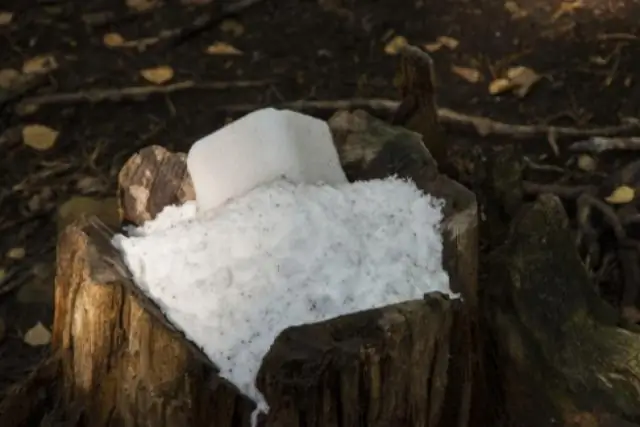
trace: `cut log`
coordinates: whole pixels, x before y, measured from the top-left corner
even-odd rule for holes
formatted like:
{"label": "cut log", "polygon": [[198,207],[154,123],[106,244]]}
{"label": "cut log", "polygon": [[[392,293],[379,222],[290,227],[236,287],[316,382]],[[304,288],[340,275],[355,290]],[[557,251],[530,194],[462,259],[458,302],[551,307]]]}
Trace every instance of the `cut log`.
{"label": "cut log", "polygon": [[[161,311],[137,289],[117,251],[109,243],[113,233],[92,219],[69,226],[59,238],[55,318],[53,332],[53,348],[62,354],[60,390],[65,406],[84,408],[83,421],[90,426],[247,426],[253,406],[216,375],[216,368],[201,351],[167,321]],[[456,376],[457,384],[448,380],[453,366],[466,366],[469,350],[459,347],[457,355],[451,355],[450,342],[464,342],[463,333],[451,328],[462,316],[464,304],[436,295],[427,295],[424,301],[415,301],[285,330],[278,337],[264,361],[257,382],[272,408],[262,422],[269,426],[383,426],[392,425],[415,426],[465,425],[442,416],[447,404],[456,406],[455,417],[465,420],[468,403],[444,402],[447,395],[466,400],[469,377]],[[334,127],[334,132],[347,137],[338,144],[341,152],[368,139],[372,130],[388,136],[379,147],[389,151],[394,140],[425,167],[395,165],[396,171],[413,178],[420,187],[447,199],[444,246],[452,282],[470,301],[475,301],[476,225],[474,196],[460,185],[439,175],[427,165],[429,157],[417,134],[388,126],[358,111],[347,122],[365,121],[359,130]],[[182,154],[174,154],[156,146],[144,149],[130,159],[119,175],[119,196],[122,221],[139,225],[155,216],[166,204],[181,203],[193,197]],[[379,158],[377,151],[364,150],[363,156]],[[390,175],[388,167],[381,177]]]}

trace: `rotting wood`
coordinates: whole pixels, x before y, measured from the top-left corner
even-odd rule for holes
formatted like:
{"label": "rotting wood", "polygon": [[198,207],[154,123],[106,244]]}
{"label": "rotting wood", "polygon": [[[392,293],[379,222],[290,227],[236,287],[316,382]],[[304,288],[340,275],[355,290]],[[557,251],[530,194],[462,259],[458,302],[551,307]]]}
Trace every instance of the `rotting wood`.
{"label": "rotting wood", "polygon": [[536,202],[523,208],[513,221],[507,240],[491,257],[490,268],[491,275],[487,281],[486,312],[498,345],[499,364],[504,379],[503,388],[506,411],[510,422],[525,427],[553,425],[571,426],[637,426],[640,419],[640,367],[638,363],[640,340],[638,334],[618,327],[618,313],[601,300],[575,247],[575,238],[569,227],[569,220],[560,200],[555,196],[543,193]]}
{"label": "rotting wood", "polygon": [[[139,426],[225,426],[248,425],[252,405],[215,374],[215,366],[191,343],[165,319],[161,311],[136,288],[118,254],[108,243],[112,232],[93,220],[69,226],[60,237],[53,344],[63,354],[61,384],[62,396],[67,405],[85,407],[83,419],[92,426],[134,425]],[[447,390],[463,385],[448,382],[450,367],[449,343],[454,319],[462,314],[461,304],[436,295],[427,295],[426,299],[342,317],[318,324],[287,329],[277,338],[262,367],[258,382],[272,406],[264,425],[347,425],[354,420],[362,420],[367,425],[440,425]],[[128,223],[140,224],[153,217],[167,204],[183,202],[193,196],[184,164],[184,155],[170,153],[159,147],[148,147],[132,157],[121,171],[119,196],[122,218]],[[447,208],[445,227],[450,236],[444,246],[466,242],[461,235],[476,222],[462,223],[472,206],[451,204]],[[449,199],[463,192],[453,182],[436,178],[437,185],[426,179],[431,174],[419,174],[421,188],[432,186]],[[459,271],[462,257],[452,246],[453,256],[460,260],[447,265],[453,280],[465,280]],[[468,276],[465,289],[476,289]],[[380,396],[396,396],[391,400]]]}

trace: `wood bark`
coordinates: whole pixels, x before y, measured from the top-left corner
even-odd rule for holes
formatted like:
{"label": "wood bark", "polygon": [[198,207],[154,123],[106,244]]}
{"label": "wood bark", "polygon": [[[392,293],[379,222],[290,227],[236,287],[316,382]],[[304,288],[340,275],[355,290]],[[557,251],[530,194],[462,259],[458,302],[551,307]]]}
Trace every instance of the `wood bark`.
{"label": "wood bark", "polygon": [[490,258],[490,276],[487,281],[485,306],[492,333],[497,343],[497,354],[508,425],[528,427],[560,426],[631,427],[640,425],[640,334],[617,326],[618,314],[600,298],[577,251],[567,215],[560,200],[553,195],[541,195],[535,203],[523,207],[512,223],[505,243]]}
{"label": "wood bark", "polygon": [[[83,406],[85,426],[229,426],[248,425],[252,405],[216,374],[216,368],[196,346],[170,324],[159,309],[137,289],[117,252],[109,243],[113,231],[90,219],[68,227],[59,238],[53,347],[62,354],[60,390],[66,406]],[[269,413],[261,422],[268,426],[385,426],[394,424],[406,426],[444,426],[445,397],[452,388],[462,390],[468,378],[458,378],[455,385],[448,379],[451,369],[450,344],[458,334],[451,326],[463,313],[463,304],[437,295],[426,295],[425,301],[415,301],[285,330],[278,337],[264,361],[257,382],[271,406]],[[183,202],[194,197],[182,154],[174,154],[155,146],[144,149],[129,160],[120,173],[119,196],[122,220],[126,223],[140,224],[152,218],[168,204]],[[475,236],[475,204],[464,188],[430,170],[419,168],[411,171],[420,187],[437,192],[448,199],[445,248],[448,252],[447,268],[460,290],[475,291],[475,281],[463,258],[475,257],[475,246],[468,241]],[[396,136],[412,136],[414,142],[421,143],[414,133],[397,134],[403,130],[371,121],[363,133],[340,129],[350,142],[359,144],[376,125],[389,127]],[[407,150],[426,155],[422,145],[410,143]],[[468,355],[462,351],[453,358],[458,362]],[[460,253],[472,247],[472,253]]]}

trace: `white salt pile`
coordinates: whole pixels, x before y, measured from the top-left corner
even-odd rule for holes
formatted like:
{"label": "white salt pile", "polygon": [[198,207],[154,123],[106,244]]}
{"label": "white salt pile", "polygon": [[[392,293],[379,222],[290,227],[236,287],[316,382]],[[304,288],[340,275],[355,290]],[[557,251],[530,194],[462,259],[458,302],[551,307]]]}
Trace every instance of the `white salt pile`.
{"label": "white salt pile", "polygon": [[422,297],[424,293],[438,291],[451,295],[447,275],[442,267],[442,244],[439,227],[442,216],[442,201],[421,193],[412,182],[390,179],[332,186],[294,184],[283,180],[259,187],[213,211],[197,213],[195,203],[166,208],[156,219],[131,232],[131,237],[117,236],[115,240],[141,289],[162,308],[171,322],[197,344],[220,369],[220,374],[256,402],[260,411],[268,411],[267,403],[254,384],[263,357],[279,333],[290,326],[316,322],[346,314]]}

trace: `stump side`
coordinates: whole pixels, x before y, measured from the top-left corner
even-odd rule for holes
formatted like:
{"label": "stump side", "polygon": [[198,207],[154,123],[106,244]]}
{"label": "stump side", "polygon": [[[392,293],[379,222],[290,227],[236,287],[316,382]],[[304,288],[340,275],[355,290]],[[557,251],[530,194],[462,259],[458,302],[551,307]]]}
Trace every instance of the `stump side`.
{"label": "stump side", "polygon": [[[237,425],[237,412],[245,413],[247,408],[237,409],[243,404],[234,391],[222,386],[214,389],[209,381],[211,374],[198,358],[168,330],[154,318],[126,291],[122,283],[99,283],[94,281],[89,261],[89,237],[83,232],[84,224],[75,224],[68,227],[60,237],[58,251],[58,269],[56,281],[56,309],[52,341],[54,349],[62,351],[62,371],[61,392],[65,403],[83,406],[89,425],[98,427],[123,425],[156,427],[161,426],[213,425],[224,427]],[[221,412],[215,402],[226,401],[226,409]]]}
{"label": "stump side", "polygon": [[453,317],[459,312],[459,304],[433,293],[423,301],[412,301],[375,310],[370,310],[315,324],[289,328],[279,335],[264,360],[259,376],[259,385],[272,405],[269,415],[269,425],[365,426],[437,426],[443,409],[449,362],[449,344]]}

